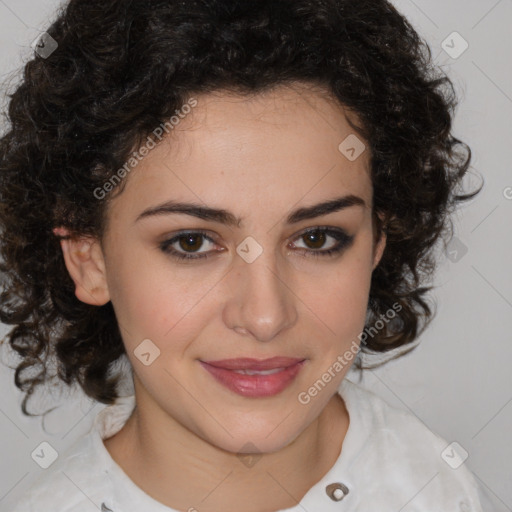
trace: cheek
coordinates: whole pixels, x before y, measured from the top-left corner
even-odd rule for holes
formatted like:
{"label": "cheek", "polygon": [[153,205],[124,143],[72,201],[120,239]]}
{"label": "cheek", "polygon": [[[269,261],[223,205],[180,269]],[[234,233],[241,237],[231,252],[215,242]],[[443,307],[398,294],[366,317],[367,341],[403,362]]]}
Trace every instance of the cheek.
{"label": "cheek", "polygon": [[333,279],[331,299],[332,299],[333,306],[335,302],[342,311],[346,311],[348,315],[354,315],[358,313],[364,313],[366,310],[369,294],[371,279],[371,273],[365,263],[357,266],[353,267],[347,272],[342,272],[337,280]]}
{"label": "cheek", "polygon": [[122,333],[127,345],[135,346],[146,338],[152,339],[161,347],[172,338],[175,346],[175,340],[192,336],[194,329],[200,329],[201,319],[206,314],[204,310],[209,292],[219,279],[215,273],[194,272],[191,268],[181,269],[160,257],[150,256],[146,252],[138,257],[134,250],[129,259],[118,255],[116,262],[108,272],[111,298]]}
{"label": "cheek", "polygon": [[325,339],[328,345],[335,344],[339,349],[340,345],[350,344],[363,331],[367,311],[371,279],[371,258],[364,253],[354,253],[320,278],[313,279],[305,283],[304,291],[305,303],[314,314],[315,320],[322,332],[326,333]]}
{"label": "cheek", "polygon": [[328,284],[323,294],[318,293],[308,301],[312,304],[311,308],[316,314],[318,320],[323,326],[319,326],[327,335],[326,339],[338,346],[348,344],[358,336],[364,327],[368,301],[368,280],[361,276],[352,274],[340,276],[337,281],[333,278]]}

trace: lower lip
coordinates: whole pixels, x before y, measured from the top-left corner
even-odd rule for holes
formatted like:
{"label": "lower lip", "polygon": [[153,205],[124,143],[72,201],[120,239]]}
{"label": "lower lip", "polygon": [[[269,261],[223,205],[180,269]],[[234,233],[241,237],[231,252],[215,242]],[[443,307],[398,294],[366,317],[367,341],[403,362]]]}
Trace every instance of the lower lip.
{"label": "lower lip", "polygon": [[281,392],[290,385],[300,371],[305,361],[301,361],[276,373],[268,375],[249,375],[237,373],[231,370],[216,367],[200,361],[201,365],[220,383],[232,391],[240,395],[247,397],[267,397],[276,395]]}

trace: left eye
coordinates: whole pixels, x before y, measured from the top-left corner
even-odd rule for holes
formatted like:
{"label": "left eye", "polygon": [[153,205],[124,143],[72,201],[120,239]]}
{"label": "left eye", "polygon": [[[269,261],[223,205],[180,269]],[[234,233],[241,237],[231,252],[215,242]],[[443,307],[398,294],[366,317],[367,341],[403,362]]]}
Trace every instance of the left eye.
{"label": "left eye", "polygon": [[[299,240],[301,239],[311,245],[304,247],[307,249],[319,249],[323,247],[325,243],[327,238],[332,238],[335,243],[340,238],[335,236],[334,236],[325,230],[317,229],[315,230],[308,231],[299,236]],[[336,243],[333,244],[328,250],[336,246]]]}
{"label": "left eye", "polygon": [[[306,248],[300,248],[306,257],[325,257],[338,255],[351,245],[354,239],[354,235],[349,236],[344,230],[324,227],[316,227],[318,228],[308,230],[297,237],[306,241]],[[324,245],[327,238],[334,239],[335,243],[329,249],[317,250]]]}

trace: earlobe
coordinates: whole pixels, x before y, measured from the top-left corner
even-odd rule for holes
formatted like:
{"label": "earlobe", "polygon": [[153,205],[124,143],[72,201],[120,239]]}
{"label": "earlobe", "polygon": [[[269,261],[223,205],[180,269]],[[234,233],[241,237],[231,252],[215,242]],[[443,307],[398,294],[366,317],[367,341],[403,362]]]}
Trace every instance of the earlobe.
{"label": "earlobe", "polygon": [[100,306],[106,304],[110,299],[107,283],[105,266],[102,249],[97,239],[89,236],[79,237],[71,237],[65,228],[55,228],[53,233],[61,237],[60,242],[66,267],[71,277],[75,284],[75,295],[81,301],[88,304]]}

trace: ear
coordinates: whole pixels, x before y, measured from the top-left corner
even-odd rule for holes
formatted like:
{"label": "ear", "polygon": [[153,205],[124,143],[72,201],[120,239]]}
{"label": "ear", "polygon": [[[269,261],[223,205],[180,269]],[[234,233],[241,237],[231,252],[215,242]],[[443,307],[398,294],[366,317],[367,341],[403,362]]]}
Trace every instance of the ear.
{"label": "ear", "polygon": [[[372,272],[377,267],[381,259],[385,249],[387,241],[387,236],[385,228],[385,224],[381,228],[380,239],[376,240],[374,244]],[[384,214],[378,214],[378,215],[382,223],[384,220]],[[376,222],[374,222],[374,227],[375,233],[378,226]]]}
{"label": "ear", "polygon": [[61,237],[60,243],[66,267],[71,277],[75,284],[75,295],[81,301],[88,304],[100,306],[106,304],[110,299],[106,277],[105,264],[102,250],[98,240],[90,236],[76,237],[71,236],[66,228],[59,227],[53,230],[54,234]]}

